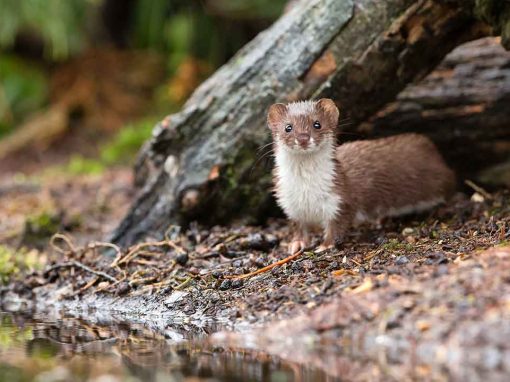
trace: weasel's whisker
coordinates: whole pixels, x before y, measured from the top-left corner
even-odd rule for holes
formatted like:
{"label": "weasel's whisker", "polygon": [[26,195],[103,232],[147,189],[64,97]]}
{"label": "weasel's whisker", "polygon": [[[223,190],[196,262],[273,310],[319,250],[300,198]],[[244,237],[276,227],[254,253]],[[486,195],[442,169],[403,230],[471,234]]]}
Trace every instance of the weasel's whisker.
{"label": "weasel's whisker", "polygon": [[256,167],[263,159],[268,158],[270,154],[274,154],[274,148],[270,148],[272,149],[267,152],[263,153],[255,162],[252,166],[250,170],[250,177]]}
{"label": "weasel's whisker", "polygon": [[267,147],[270,146],[274,145],[273,144],[273,142],[270,142],[266,144],[261,146],[257,149],[257,153],[261,151]]}

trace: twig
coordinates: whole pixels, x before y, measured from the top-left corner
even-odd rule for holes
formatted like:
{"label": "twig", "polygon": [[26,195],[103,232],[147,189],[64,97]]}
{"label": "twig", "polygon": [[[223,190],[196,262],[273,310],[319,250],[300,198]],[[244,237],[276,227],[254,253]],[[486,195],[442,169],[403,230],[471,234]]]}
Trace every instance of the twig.
{"label": "twig", "polygon": [[94,292],[95,293],[102,292],[102,291],[113,287],[126,280],[127,279],[127,275],[125,271],[122,271],[123,273],[122,277],[114,283],[98,287]]}
{"label": "twig", "polygon": [[[76,248],[72,242],[71,238],[70,238],[66,235],[59,233],[52,235],[49,245],[57,252],[65,256],[68,252],[75,253],[77,252]],[[57,245],[56,246],[56,241],[57,239],[62,240],[69,247],[69,251],[66,251]]]}
{"label": "twig", "polygon": [[116,245],[112,243],[104,242],[93,242],[87,246],[87,249],[93,249],[97,248],[106,247],[111,248],[115,250],[117,255],[116,257],[120,257],[122,253],[121,248]]}
{"label": "twig", "polygon": [[480,194],[484,197],[489,200],[492,200],[493,198],[491,194],[481,187],[477,185],[472,181],[468,179],[466,179],[465,182],[465,184],[472,188],[472,189]]}
{"label": "twig", "polygon": [[294,254],[276,262],[260,269],[256,270],[256,271],[241,275],[229,276],[224,276],[224,278],[229,279],[243,279],[251,277],[259,274],[264,273],[276,267],[287,263],[293,260],[303,254],[303,250],[300,250]]}
{"label": "twig", "polygon": [[95,284],[99,279],[98,275],[91,280],[84,286],[83,287],[67,296],[68,297],[74,297],[81,294]]}
{"label": "twig", "polygon": [[117,257],[110,265],[111,268],[116,267],[116,266],[130,261],[137,256],[139,251],[144,248],[153,246],[155,247],[168,246],[168,240],[165,240],[157,242],[151,242],[141,243],[134,246],[130,248],[127,254],[123,258]]}
{"label": "twig", "polygon": [[157,280],[158,277],[156,276],[147,276],[149,277],[133,279],[129,281],[129,284],[132,286],[149,284],[147,283]]}
{"label": "twig", "polygon": [[117,280],[113,277],[101,271],[97,271],[77,261],[74,260],[69,262],[65,263],[56,264],[52,266],[43,273],[47,274],[52,271],[57,269],[69,267],[74,267],[79,268],[85,271],[104,278],[112,282],[117,282]]}
{"label": "twig", "polygon": [[185,281],[173,288],[176,290],[181,290],[188,286],[193,279],[192,277],[188,277]]}
{"label": "twig", "polygon": [[170,226],[166,231],[164,234],[164,236],[166,240],[168,245],[177,251],[181,253],[186,253],[188,252],[181,247],[174,243],[174,241],[170,239],[168,235],[169,231],[173,229],[174,226]]}

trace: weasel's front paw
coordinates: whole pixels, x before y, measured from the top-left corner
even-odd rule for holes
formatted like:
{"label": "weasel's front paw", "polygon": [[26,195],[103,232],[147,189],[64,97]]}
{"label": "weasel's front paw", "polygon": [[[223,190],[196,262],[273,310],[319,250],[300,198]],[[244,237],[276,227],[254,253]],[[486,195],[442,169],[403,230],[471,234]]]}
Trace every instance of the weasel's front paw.
{"label": "weasel's front paw", "polygon": [[288,249],[288,253],[291,255],[292,255],[297,252],[305,249],[306,245],[305,241],[301,240],[293,240],[293,241],[289,243]]}
{"label": "weasel's front paw", "polygon": [[333,242],[329,241],[325,241],[320,245],[313,251],[317,253],[337,248],[341,246],[343,241],[340,237]]}
{"label": "weasel's front paw", "polygon": [[335,248],[335,245],[333,244],[321,244],[316,248],[314,252],[317,253],[323,252],[327,250],[329,250]]}

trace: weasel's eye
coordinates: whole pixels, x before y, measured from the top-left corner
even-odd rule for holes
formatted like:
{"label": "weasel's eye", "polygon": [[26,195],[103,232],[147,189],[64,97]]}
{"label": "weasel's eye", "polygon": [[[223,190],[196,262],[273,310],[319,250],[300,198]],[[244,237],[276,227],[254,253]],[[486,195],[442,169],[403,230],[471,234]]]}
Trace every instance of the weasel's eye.
{"label": "weasel's eye", "polygon": [[288,133],[292,131],[292,125],[288,124],[285,126],[285,131]]}
{"label": "weasel's eye", "polygon": [[316,129],[320,129],[321,127],[321,123],[320,125],[319,121],[315,121],[313,124],[313,127]]}

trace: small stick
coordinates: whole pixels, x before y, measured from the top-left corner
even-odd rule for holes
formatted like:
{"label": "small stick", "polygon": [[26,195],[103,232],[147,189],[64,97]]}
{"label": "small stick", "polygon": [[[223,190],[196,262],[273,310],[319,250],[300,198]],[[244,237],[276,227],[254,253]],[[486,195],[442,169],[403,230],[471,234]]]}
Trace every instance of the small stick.
{"label": "small stick", "polygon": [[57,239],[61,240],[65,243],[66,243],[69,248],[69,252],[75,253],[77,252],[77,251],[73,244],[71,239],[67,236],[63,234],[58,233],[54,235],[53,235],[50,240],[50,246],[57,252],[63,255],[67,254],[68,252],[67,252],[55,243]]}
{"label": "small stick", "polygon": [[481,187],[477,185],[472,181],[468,179],[466,179],[465,182],[465,184],[472,188],[473,190],[477,192],[483,196],[487,199],[490,200],[493,198],[491,194]]}
{"label": "small stick", "polygon": [[93,242],[86,247],[89,249],[93,249],[97,248],[106,247],[114,249],[116,251],[117,257],[121,256],[122,251],[121,251],[120,247],[112,243],[104,242]]}
{"label": "small stick", "polygon": [[117,282],[117,280],[113,277],[101,271],[97,271],[77,261],[74,260],[69,262],[57,264],[51,267],[44,272],[46,274],[56,269],[68,267],[74,267],[79,268],[85,271],[104,278],[112,282]]}
{"label": "small stick", "polygon": [[302,249],[292,255],[285,258],[253,272],[247,273],[247,274],[231,276],[226,276],[223,278],[230,279],[243,279],[251,277],[259,274],[264,273],[276,267],[287,263],[293,260],[302,254],[303,254],[303,250]]}
{"label": "small stick", "polygon": [[130,248],[129,252],[123,257],[121,258],[117,257],[111,264],[110,267],[114,267],[123,263],[131,261],[132,259],[136,257],[138,252],[142,249],[146,247],[154,246],[155,247],[159,247],[168,245],[167,239],[163,241],[155,242],[147,242],[138,244]]}
{"label": "small stick", "polygon": [[84,286],[78,290],[72,293],[68,296],[66,297],[74,297],[81,294],[95,284],[99,279],[98,275],[91,280]]}
{"label": "small stick", "polygon": [[173,288],[176,290],[180,290],[183,289],[190,284],[193,279],[192,277],[188,277],[187,279],[180,284]]}
{"label": "small stick", "polygon": [[122,277],[118,280],[115,283],[106,285],[98,288],[93,292],[95,293],[101,292],[104,290],[111,288],[124,281],[127,279],[127,275],[125,271],[122,271],[123,273]]}

